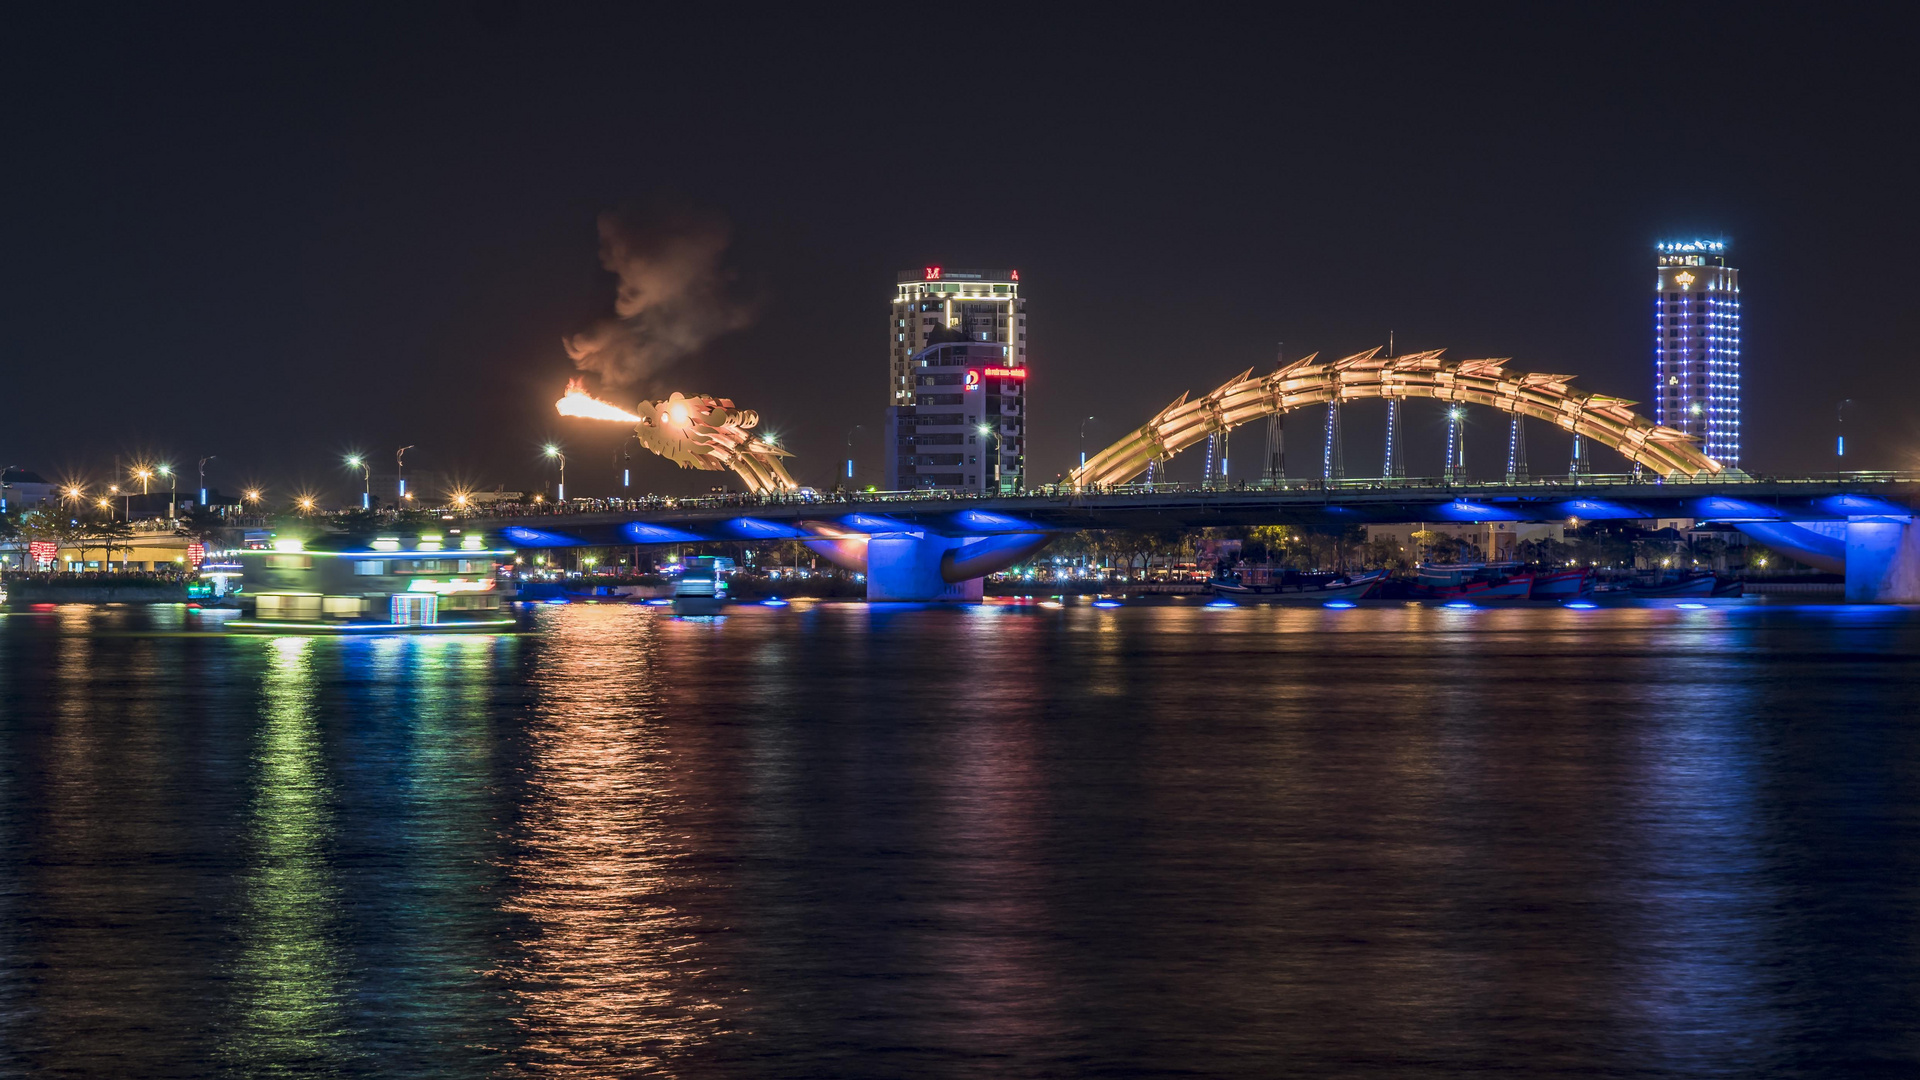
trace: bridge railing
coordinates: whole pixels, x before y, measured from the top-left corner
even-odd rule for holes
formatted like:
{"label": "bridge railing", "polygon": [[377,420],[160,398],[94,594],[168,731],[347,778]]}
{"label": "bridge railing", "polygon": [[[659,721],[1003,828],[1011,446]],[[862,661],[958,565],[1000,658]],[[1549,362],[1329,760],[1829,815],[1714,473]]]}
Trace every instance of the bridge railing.
{"label": "bridge railing", "polygon": [[[1439,477],[1367,477],[1238,481],[1231,483],[1156,482],[1074,488],[1066,484],[1048,484],[1002,495],[930,490],[732,494],[570,500],[566,503],[495,503],[482,506],[422,508],[444,520],[520,518],[630,512],[655,513],[678,510],[750,509],[783,506],[947,502],[966,503],[1027,498],[1055,499],[1094,495],[1169,495],[1224,496],[1253,493],[1354,493],[1372,491],[1418,492],[1535,489],[1543,492],[1607,486],[1785,484],[1830,485],[1845,483],[1920,483],[1920,471],[1850,471],[1786,476],[1724,475],[1667,481],[1653,474],[1593,473],[1539,477],[1511,483],[1501,479],[1468,480]],[[313,511],[308,516],[319,518],[365,514],[359,510]],[[390,520],[398,515],[376,511],[375,516]]]}

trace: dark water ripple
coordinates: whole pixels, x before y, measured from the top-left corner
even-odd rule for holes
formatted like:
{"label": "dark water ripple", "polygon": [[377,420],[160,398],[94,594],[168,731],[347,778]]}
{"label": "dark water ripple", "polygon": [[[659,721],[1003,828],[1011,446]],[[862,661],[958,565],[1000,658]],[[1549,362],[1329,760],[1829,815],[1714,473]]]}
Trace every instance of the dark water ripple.
{"label": "dark water ripple", "polygon": [[1461,1076],[1909,1076],[1920,1064],[1920,612],[1839,607],[1555,611],[900,608],[824,605],[686,621],[628,606],[542,608],[538,636],[345,640],[219,637],[181,610],[66,607],[0,615],[0,1073],[42,1076]]}

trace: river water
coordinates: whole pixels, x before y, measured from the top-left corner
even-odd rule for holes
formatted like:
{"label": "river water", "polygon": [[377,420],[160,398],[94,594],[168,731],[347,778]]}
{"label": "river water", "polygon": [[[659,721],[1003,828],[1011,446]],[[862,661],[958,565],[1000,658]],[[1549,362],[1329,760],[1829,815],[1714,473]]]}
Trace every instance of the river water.
{"label": "river water", "polygon": [[722,619],[679,619],[645,606],[543,606],[523,636],[332,638],[222,636],[183,609],[64,606],[0,615],[0,1074],[47,1076],[1458,1076],[1913,1075],[1920,1049],[1920,612],[1832,605],[1462,611],[1422,607],[1212,610],[1174,602],[1128,608],[747,606]]}

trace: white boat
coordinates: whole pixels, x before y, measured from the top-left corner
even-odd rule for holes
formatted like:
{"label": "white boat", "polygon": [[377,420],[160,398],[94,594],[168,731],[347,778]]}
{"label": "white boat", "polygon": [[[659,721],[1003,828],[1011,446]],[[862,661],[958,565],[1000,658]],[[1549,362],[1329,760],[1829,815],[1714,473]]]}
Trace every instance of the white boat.
{"label": "white boat", "polygon": [[712,615],[721,613],[727,601],[726,572],[733,568],[733,560],[719,557],[692,557],[684,560],[674,588],[673,609],[676,615]]}

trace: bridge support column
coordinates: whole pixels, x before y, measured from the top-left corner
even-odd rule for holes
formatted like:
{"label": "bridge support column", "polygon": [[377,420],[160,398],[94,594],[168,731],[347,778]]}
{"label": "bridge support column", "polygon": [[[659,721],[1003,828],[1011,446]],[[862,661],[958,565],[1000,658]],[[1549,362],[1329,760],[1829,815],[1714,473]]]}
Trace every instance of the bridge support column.
{"label": "bridge support column", "polygon": [[983,576],[1009,567],[1041,549],[1052,539],[1048,533],[1010,533],[978,537],[899,532],[857,536],[823,537],[806,541],[807,545],[834,564],[866,574],[868,601],[875,602],[979,602],[983,597]]}
{"label": "bridge support column", "polygon": [[1850,603],[1920,603],[1920,532],[1911,518],[1873,516],[1849,519],[1846,529],[1845,554],[1845,597]]}
{"label": "bridge support column", "polygon": [[983,579],[978,577],[950,584],[942,574],[942,557],[967,541],[962,539],[920,534],[874,534],[867,541],[867,597],[870,602],[979,602],[983,596]]}

